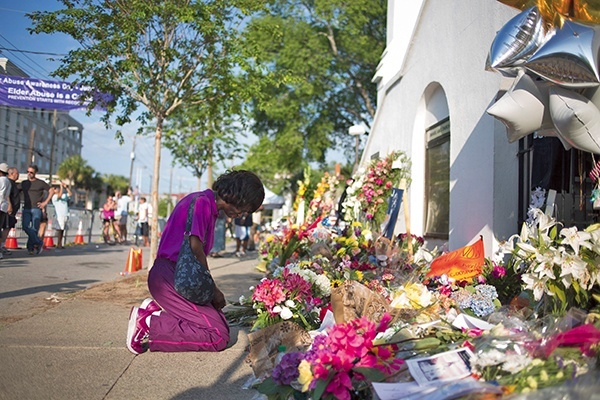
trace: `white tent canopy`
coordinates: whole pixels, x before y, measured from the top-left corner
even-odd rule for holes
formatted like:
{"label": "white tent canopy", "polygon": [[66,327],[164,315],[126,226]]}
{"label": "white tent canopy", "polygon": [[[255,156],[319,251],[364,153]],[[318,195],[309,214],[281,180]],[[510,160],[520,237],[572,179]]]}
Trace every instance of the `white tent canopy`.
{"label": "white tent canopy", "polygon": [[269,210],[281,208],[285,204],[285,200],[283,196],[277,195],[265,187],[264,189],[265,193],[265,197],[263,202],[263,206],[265,210]]}

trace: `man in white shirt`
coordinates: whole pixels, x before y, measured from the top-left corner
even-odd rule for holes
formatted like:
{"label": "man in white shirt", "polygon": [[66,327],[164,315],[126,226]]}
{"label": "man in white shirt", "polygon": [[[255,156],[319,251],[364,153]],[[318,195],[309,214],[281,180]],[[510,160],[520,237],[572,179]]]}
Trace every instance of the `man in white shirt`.
{"label": "man in white shirt", "polygon": [[121,243],[127,243],[127,232],[128,212],[129,204],[133,199],[128,195],[122,195],[121,191],[116,191],[115,196],[117,204],[117,208],[115,212],[115,218],[118,222],[118,228],[120,235]]}
{"label": "man in white shirt", "polygon": [[147,202],[145,197],[140,197],[140,203],[138,209],[138,223],[140,224],[143,241],[143,246],[146,247],[150,246],[149,239],[149,220],[152,216],[152,205]]}

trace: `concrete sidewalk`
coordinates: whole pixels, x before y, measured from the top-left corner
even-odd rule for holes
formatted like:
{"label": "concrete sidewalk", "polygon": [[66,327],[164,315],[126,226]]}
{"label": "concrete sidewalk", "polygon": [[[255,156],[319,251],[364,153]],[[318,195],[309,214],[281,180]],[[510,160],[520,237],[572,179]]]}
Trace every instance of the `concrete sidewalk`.
{"label": "concrete sidewalk", "polygon": [[[118,274],[124,269],[130,246],[109,246],[92,244],[64,249],[61,253],[51,249],[38,256],[28,256],[26,250],[18,250],[0,262],[0,399],[200,399],[223,400],[252,399],[257,392],[241,388],[252,375],[252,369],[245,363],[248,329],[232,327],[232,346],[220,353],[146,353],[136,356],[127,351],[125,343],[130,306],[111,298],[110,284],[104,297],[86,298],[84,288],[113,281],[117,285],[125,278]],[[248,287],[256,284],[263,275],[253,270],[257,263],[254,253],[244,259],[234,258],[230,244],[228,257],[209,259],[210,268],[216,281],[229,301],[236,301],[241,294],[249,295]],[[128,278],[139,276],[144,286],[146,271],[140,271]],[[131,299],[132,305],[141,299]]]}

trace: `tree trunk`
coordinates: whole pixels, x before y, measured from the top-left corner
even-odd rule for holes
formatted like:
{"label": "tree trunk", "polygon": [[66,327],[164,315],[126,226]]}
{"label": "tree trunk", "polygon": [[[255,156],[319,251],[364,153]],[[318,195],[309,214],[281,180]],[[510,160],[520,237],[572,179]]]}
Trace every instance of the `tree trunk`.
{"label": "tree trunk", "polygon": [[148,270],[152,267],[157,254],[158,244],[158,224],[159,182],[161,151],[161,142],[163,127],[163,123],[164,119],[159,117],[157,120],[155,138],[155,148],[154,167],[152,179],[152,185],[151,202],[153,211],[150,225],[151,227],[150,257],[148,257]]}

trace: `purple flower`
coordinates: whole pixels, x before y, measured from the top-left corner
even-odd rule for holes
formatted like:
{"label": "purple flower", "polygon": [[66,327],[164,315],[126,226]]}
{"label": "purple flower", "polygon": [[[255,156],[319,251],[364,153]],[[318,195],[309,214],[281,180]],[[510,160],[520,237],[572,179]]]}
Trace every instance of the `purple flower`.
{"label": "purple flower", "polygon": [[283,356],[279,364],[275,366],[272,372],[272,377],[275,382],[280,385],[288,385],[292,382],[299,377],[298,367],[300,363],[303,359],[303,354],[299,352],[291,352],[283,355]]}

